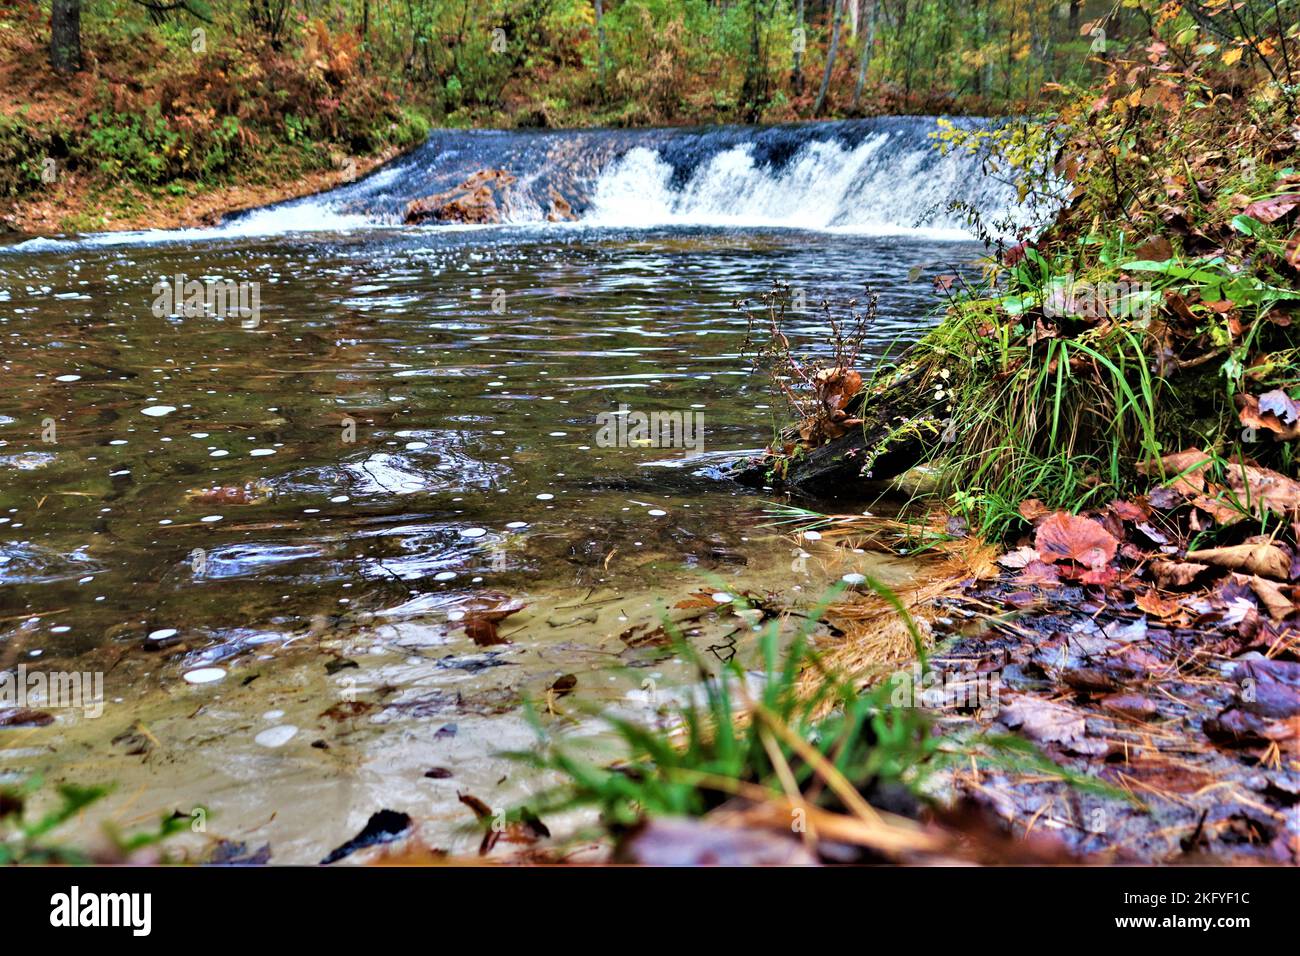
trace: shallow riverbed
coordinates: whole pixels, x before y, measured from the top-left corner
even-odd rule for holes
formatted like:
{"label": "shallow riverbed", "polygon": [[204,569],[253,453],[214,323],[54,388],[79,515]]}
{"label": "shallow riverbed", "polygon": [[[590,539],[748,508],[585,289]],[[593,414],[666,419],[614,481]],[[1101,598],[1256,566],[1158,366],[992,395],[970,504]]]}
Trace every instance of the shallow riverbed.
{"label": "shallow riverbed", "polygon": [[[103,715],[49,705],[49,726],[0,729],[0,780],[40,772],[52,781],[117,782],[113,797],[79,824],[84,838],[107,816],[126,825],[202,804],[210,816],[196,847],[215,837],[270,849],[272,862],[313,862],[355,833],[381,807],[411,813],[426,845],[465,851],[478,843],[458,791],[502,807],[543,783],[495,754],[534,740],[521,705],[534,700],[553,730],[589,736],[599,727],[588,712],[613,706],[649,716],[689,673],[664,645],[659,627],[668,613],[704,656],[720,661],[748,651],[753,628],[727,611],[674,608],[693,594],[752,593],[794,611],[849,569],[905,583],[907,565],[867,555],[830,559],[768,524],[774,499],[710,477],[709,466],[768,442],[786,414],[743,352],[747,320],[733,305],[781,280],[805,291],[809,303],[882,293],[870,347],[876,356],[918,337],[932,308],[931,277],[979,254],[975,244],[908,235],[692,226],[631,228],[561,224],[458,229],[369,226],[348,231],[27,245],[0,251],[0,666],[103,674]],[[233,315],[155,315],[156,283],[177,278],[258,283],[257,321]],[[617,422],[655,413],[675,415],[688,429],[676,448],[655,447]],[[825,326],[814,304],[800,320],[798,348],[824,348]]]}

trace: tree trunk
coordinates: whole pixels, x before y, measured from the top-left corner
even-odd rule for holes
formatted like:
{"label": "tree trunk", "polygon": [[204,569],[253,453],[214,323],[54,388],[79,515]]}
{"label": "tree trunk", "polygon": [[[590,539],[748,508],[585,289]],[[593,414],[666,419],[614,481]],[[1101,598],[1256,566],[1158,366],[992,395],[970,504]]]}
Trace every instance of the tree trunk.
{"label": "tree trunk", "polygon": [[[802,70],[803,46],[799,45],[793,52],[793,59],[791,79],[792,87],[796,96],[802,95],[804,78]],[[797,7],[797,29],[804,31],[804,0],[798,0]]]}
{"label": "tree trunk", "polygon": [[859,61],[859,69],[852,102],[852,106],[855,111],[859,108],[860,99],[868,72],[874,45],[876,31],[879,0],[869,0],[870,4],[867,27],[862,43]]}
{"label": "tree trunk", "polygon": [[52,0],[50,62],[54,70],[61,73],[69,73],[82,69],[82,57],[80,31],[80,0]]}
{"label": "tree trunk", "polygon": [[605,35],[603,25],[603,0],[594,0],[595,17],[597,33],[599,73],[601,85],[605,84],[606,70]]}
{"label": "tree trunk", "polygon": [[[766,46],[763,37],[767,27],[762,21],[760,0],[750,0],[751,8],[751,23],[750,50],[741,95],[745,105],[746,122],[755,123],[759,121],[763,110],[768,103],[770,89],[766,55]],[[775,4],[769,4],[766,16],[770,17]]]}
{"label": "tree trunk", "polygon": [[827,60],[818,96],[813,108],[813,117],[820,115],[828,91],[837,52],[842,21],[844,0],[834,0],[834,12],[831,38]]}

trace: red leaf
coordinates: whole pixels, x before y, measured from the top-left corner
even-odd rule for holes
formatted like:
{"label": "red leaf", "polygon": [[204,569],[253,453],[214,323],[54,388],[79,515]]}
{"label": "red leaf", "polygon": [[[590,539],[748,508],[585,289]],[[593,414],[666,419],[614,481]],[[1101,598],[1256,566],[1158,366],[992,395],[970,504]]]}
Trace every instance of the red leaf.
{"label": "red leaf", "polygon": [[1300,203],[1300,194],[1286,194],[1261,200],[1251,203],[1243,210],[1246,215],[1264,223],[1272,223],[1286,215]]}
{"label": "red leaf", "polygon": [[1061,559],[1075,561],[1093,570],[1100,570],[1114,558],[1118,548],[1118,541],[1098,523],[1089,519],[1064,512],[1057,512],[1044,519],[1038,526],[1034,545],[1046,563]]}

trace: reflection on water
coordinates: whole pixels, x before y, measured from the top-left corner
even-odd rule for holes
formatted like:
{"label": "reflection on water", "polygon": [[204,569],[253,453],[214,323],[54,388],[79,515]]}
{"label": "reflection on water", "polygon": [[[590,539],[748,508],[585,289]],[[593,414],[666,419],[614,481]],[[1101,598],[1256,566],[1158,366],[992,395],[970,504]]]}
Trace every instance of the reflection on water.
{"label": "reflection on water", "polygon": [[[848,299],[869,285],[882,292],[873,355],[918,335],[931,304],[929,277],[973,256],[967,244],[792,232],[614,231],[530,227],[467,231],[385,231],[198,244],[94,247],[0,255],[0,667],[33,658],[91,661],[107,670],[110,706],[102,724],[77,730],[100,759],[89,771],[120,778],[133,772],[111,737],[145,714],[193,746],[156,796],[247,809],[255,780],[281,805],[311,799],[311,820],[279,834],[284,854],[306,860],[379,804],[317,791],[341,773],[387,806],[404,794],[455,817],[452,791],[431,798],[423,775],[431,756],[408,748],[454,719],[462,726],[453,749],[487,791],[503,773],[484,755],[527,729],[499,721],[562,674],[580,673],[578,694],[593,700],[639,687],[616,668],[653,665],[655,604],[721,580],[740,590],[785,589],[791,578],[789,541],[758,526],[766,498],[698,473],[711,459],[765,444],[783,420],[765,382],[740,354],[747,328],[732,303],[780,279],[807,291],[808,301]],[[216,316],[154,317],[153,283],[174,276],[260,283],[260,321],[254,329]],[[704,427],[703,455],[640,445],[602,447],[596,416],[619,411],[700,413]],[[322,734],[319,715],[341,694],[368,705],[347,716],[349,759]],[[59,761],[64,718],[43,733],[42,757],[0,763],[0,774]],[[280,719],[260,719],[263,706],[300,730],[269,750],[253,740]],[[738,626],[715,613],[693,630],[712,645]],[[824,331],[812,310],[798,328],[799,345],[817,349]],[[322,765],[266,763],[297,748]],[[489,628],[471,623],[513,603],[522,606]],[[224,669],[211,683],[182,675],[212,665]]]}

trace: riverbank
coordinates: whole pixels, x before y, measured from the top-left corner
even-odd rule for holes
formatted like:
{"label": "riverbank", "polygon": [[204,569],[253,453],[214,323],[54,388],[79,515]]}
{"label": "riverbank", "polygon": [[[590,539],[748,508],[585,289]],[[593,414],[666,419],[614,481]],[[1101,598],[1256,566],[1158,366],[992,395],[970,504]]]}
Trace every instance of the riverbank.
{"label": "riverbank", "polygon": [[405,152],[394,147],[372,156],[357,157],[345,167],[316,170],[269,182],[244,182],[227,185],[196,185],[182,195],[130,184],[107,184],[98,177],[69,173],[38,195],[10,203],[0,203],[0,231],[11,231],[30,236],[50,236],[72,232],[116,232],[154,229],[167,230],[213,226],[232,214],[321,193],[356,180]]}
{"label": "riverbank", "polygon": [[772,123],[886,115],[1016,115],[1035,108],[1042,83],[1087,77],[1089,39],[1076,19],[1048,18],[1034,28],[1040,55],[1024,57],[1014,4],[994,30],[981,13],[935,10],[898,17],[878,4],[863,13],[813,4],[805,10],[670,3],[506,2],[413,10],[378,2],[299,11],[286,4],[273,15],[254,9],[86,7],[81,17],[79,68],[55,71],[50,64],[50,12],[39,0],[21,0],[0,10],[0,171],[0,228],[38,234],[186,226],[207,223],[223,212],[294,197],[359,176],[387,156],[419,144],[431,129],[554,129]]}
{"label": "riverbank", "polygon": [[[1010,732],[1049,758],[1060,771],[1013,771],[978,761],[945,777],[939,821],[956,806],[987,815],[1021,838],[1048,836],[1063,860],[1300,863],[1300,828],[1294,811],[1300,771],[1300,565],[1296,558],[1300,492],[1292,443],[1300,434],[1295,320],[1300,313],[1300,123],[1284,77],[1297,46],[1293,33],[1228,39],[1180,21],[1146,44],[1110,61],[1105,82],[1064,102],[1045,128],[945,133],[945,148],[971,151],[1017,184],[1022,199],[1047,205],[1062,181],[1067,198],[1047,229],[996,241],[1007,225],[971,220],[997,247],[983,276],[948,274],[935,280],[948,302],[941,324],[898,363],[864,382],[854,369],[856,314],[841,307],[833,361],[805,364],[784,341],[790,290],[777,287],[755,309],[779,391],[793,398],[797,419],[763,457],[741,465],[739,477],[814,498],[870,508],[880,484],[908,488],[914,504],[935,514],[929,549],[946,540],[990,541],[1001,553],[996,565],[952,577],[948,592],[921,605],[927,631],[938,733],[951,742]],[[862,634],[862,649],[834,655],[869,684],[891,676]],[[871,521],[843,516],[819,520],[846,533]],[[1080,779],[1111,785],[1102,797],[1079,790]]]}

